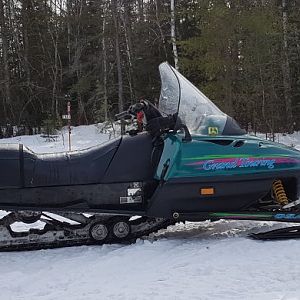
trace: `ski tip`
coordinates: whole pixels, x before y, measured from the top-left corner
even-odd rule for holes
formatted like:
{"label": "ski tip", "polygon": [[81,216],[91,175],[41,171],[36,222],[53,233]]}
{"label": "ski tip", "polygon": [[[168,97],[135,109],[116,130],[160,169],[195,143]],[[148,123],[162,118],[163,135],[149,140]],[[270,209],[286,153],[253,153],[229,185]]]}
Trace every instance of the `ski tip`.
{"label": "ski tip", "polygon": [[299,239],[300,237],[300,226],[294,226],[292,227],[282,228],[270,231],[263,232],[259,233],[253,233],[247,236],[249,237],[249,238],[257,240],[280,240],[295,239]]}

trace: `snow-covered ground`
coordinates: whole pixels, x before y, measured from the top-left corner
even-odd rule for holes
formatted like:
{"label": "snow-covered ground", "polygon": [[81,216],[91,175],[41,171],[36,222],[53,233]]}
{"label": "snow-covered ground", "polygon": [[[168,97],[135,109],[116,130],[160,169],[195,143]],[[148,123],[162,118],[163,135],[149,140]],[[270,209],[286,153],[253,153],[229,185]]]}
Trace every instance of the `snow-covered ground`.
{"label": "snow-covered ground", "polygon": [[[7,143],[21,143],[23,144],[35,152],[42,153],[68,151],[69,147],[68,140],[68,131],[67,127],[65,127],[55,135],[48,137],[43,135],[23,136],[19,136],[11,138],[0,139],[0,144]],[[103,133],[100,131],[104,131],[100,123],[99,125],[80,126],[76,127],[72,127],[71,134],[71,150],[76,150],[88,148],[102,143],[106,141],[111,137],[113,137],[113,133]]]}
{"label": "snow-covered ground", "polygon": [[[269,224],[264,222],[234,221],[223,221],[213,222],[178,224],[131,245],[119,245],[87,246],[16,253],[0,253],[0,300],[29,300],[55,300],[142,299],[220,299],[291,300],[300,299],[300,240],[264,242],[247,239],[247,233],[279,227],[277,223]],[[0,141],[0,143],[13,142],[21,142],[36,152],[61,151],[68,148],[66,134],[58,136],[57,141],[47,142],[39,136],[13,138]],[[93,125],[74,128],[72,138],[73,149],[86,148],[97,144],[107,139],[108,135],[98,133],[98,127]],[[300,148],[300,132],[287,136],[280,136],[279,141]]]}

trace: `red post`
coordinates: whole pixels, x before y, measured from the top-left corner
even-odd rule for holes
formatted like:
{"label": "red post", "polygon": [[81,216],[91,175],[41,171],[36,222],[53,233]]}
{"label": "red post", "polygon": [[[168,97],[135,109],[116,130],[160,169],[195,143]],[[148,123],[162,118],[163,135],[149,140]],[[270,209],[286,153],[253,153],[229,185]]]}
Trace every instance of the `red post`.
{"label": "red post", "polygon": [[71,105],[70,101],[68,101],[67,106],[68,123],[69,141],[69,151],[71,151]]}

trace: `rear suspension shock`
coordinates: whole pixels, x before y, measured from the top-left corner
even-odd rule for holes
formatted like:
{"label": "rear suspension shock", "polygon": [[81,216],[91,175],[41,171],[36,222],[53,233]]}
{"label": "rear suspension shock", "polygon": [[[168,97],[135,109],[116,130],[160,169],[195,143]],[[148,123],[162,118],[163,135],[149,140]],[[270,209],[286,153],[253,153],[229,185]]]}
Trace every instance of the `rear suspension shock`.
{"label": "rear suspension shock", "polygon": [[275,180],[273,183],[272,187],[275,198],[277,202],[281,205],[287,205],[289,202],[284,188],[283,184],[281,180]]}

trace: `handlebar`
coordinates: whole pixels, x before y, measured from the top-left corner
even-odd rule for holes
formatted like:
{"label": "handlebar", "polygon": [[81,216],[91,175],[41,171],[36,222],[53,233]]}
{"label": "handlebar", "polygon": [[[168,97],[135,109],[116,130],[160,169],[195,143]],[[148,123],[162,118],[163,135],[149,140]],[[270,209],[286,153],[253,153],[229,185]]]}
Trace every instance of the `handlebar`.
{"label": "handlebar", "polygon": [[176,132],[179,130],[184,130],[184,136],[183,141],[188,142],[192,140],[190,133],[186,125],[182,123],[180,119],[177,114],[166,116],[168,117],[163,117],[157,109],[148,104],[144,101],[140,101],[142,102],[131,105],[128,110],[127,110],[115,115],[115,120],[123,120],[131,118],[141,111],[144,111],[147,121],[146,130],[153,136],[157,137],[162,135],[163,133],[171,131]]}
{"label": "handlebar", "polygon": [[119,113],[115,115],[115,118],[116,120],[127,119],[131,118],[131,116],[135,116],[136,114],[144,109],[145,105],[145,104],[141,102],[142,103],[137,103],[130,106],[129,109]]}
{"label": "handlebar", "polygon": [[127,110],[125,111],[124,111],[115,115],[115,118],[116,120],[127,119],[131,117],[131,115]]}

